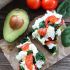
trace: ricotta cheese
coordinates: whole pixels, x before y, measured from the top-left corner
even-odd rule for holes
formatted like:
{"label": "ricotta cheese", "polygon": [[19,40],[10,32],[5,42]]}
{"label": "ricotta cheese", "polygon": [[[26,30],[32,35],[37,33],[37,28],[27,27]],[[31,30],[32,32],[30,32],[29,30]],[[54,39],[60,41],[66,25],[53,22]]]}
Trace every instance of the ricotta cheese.
{"label": "ricotta cheese", "polygon": [[45,37],[48,37],[46,36],[51,37],[52,40],[54,40],[55,36],[55,28],[51,26],[50,25],[47,29],[47,33]]}
{"label": "ricotta cheese", "polygon": [[36,65],[39,69],[43,67],[41,66],[45,63],[41,60],[37,60],[39,61],[36,61]]}
{"label": "ricotta cheese", "polygon": [[30,44],[29,46],[29,50],[32,50],[33,51],[33,55],[36,56],[36,55],[38,52],[38,51],[35,45],[34,44]]}
{"label": "ricotta cheese", "polygon": [[56,35],[60,36],[61,34],[61,29],[57,29],[56,34]]}
{"label": "ricotta cheese", "polygon": [[51,49],[55,46],[57,46],[55,44],[51,43],[47,45],[49,49]]}
{"label": "ricotta cheese", "polygon": [[40,37],[39,33],[38,35],[38,30],[36,30],[32,33],[32,37],[35,38]]}
{"label": "ricotta cheese", "polygon": [[17,60],[19,61],[24,58],[27,54],[28,53],[24,51],[20,51],[16,57]]}
{"label": "ricotta cheese", "polygon": [[43,21],[43,19],[42,18],[38,18],[35,22],[33,26],[31,27],[34,29],[39,28],[39,23]]}

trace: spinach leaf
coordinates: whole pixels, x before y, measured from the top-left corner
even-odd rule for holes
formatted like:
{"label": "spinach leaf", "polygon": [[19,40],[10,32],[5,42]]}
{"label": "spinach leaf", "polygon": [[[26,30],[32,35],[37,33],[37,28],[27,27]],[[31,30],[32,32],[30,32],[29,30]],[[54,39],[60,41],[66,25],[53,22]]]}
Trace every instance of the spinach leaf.
{"label": "spinach leaf", "polygon": [[20,66],[20,70],[25,70],[21,65]]}
{"label": "spinach leaf", "polygon": [[27,41],[28,41],[27,35],[26,37],[25,37],[19,42],[23,44],[24,43]]}
{"label": "spinach leaf", "polygon": [[34,52],[32,50],[28,50],[30,51],[27,51],[27,55],[31,54],[32,53]]}
{"label": "spinach leaf", "polygon": [[45,23],[44,21],[43,21],[39,23],[39,28],[44,28],[45,26],[44,22]]}
{"label": "spinach leaf", "polygon": [[52,49],[47,48],[49,47],[45,45],[43,47],[47,49],[50,53],[51,54],[57,53],[56,52],[57,50],[56,45],[55,47],[54,45]]}
{"label": "spinach leaf", "polygon": [[69,47],[70,45],[70,26],[69,26],[62,32],[61,37],[61,41],[64,47]]}
{"label": "spinach leaf", "polygon": [[64,0],[64,2],[63,2],[58,6],[57,11],[58,13],[62,14],[64,18],[66,18],[70,16],[70,0]]}
{"label": "spinach leaf", "polygon": [[49,53],[50,52],[54,54],[56,51],[56,46],[55,46],[51,49],[49,49]]}
{"label": "spinach leaf", "polygon": [[49,24],[55,28],[59,27],[59,24]]}
{"label": "spinach leaf", "polygon": [[38,52],[36,55],[36,61],[41,60],[45,62],[46,59],[45,58],[44,54],[42,52]]}

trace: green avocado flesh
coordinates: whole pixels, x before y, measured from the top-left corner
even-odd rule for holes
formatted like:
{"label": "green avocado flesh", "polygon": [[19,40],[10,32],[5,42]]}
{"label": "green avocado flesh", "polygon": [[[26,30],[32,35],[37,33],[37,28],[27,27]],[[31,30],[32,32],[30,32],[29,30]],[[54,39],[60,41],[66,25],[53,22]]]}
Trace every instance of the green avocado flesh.
{"label": "green avocado flesh", "polygon": [[[9,42],[13,42],[15,40],[25,32],[28,26],[29,22],[29,18],[27,14],[24,10],[20,9],[15,9],[9,13],[6,18],[4,25],[3,32],[3,36],[5,40]],[[23,25],[20,29],[14,30],[11,28],[9,22],[10,24],[10,19],[13,15],[18,16],[24,20],[24,24]]]}
{"label": "green avocado flesh", "polygon": [[64,47],[69,47],[70,45],[70,26],[69,26],[62,32],[61,36],[61,40]]}

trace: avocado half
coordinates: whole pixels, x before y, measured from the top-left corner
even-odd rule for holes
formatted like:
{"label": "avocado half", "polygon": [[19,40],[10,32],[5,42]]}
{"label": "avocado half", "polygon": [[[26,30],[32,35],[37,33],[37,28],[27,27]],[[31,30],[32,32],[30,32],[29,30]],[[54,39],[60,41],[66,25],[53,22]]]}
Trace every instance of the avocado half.
{"label": "avocado half", "polygon": [[[8,14],[5,20],[5,19],[4,28],[3,28],[3,36],[6,41],[11,42],[15,41],[20,36],[25,32],[28,26],[29,23],[29,18],[27,14],[26,11],[23,10],[22,9],[15,9]],[[14,29],[10,26],[10,20],[12,16],[17,16],[23,20],[23,22],[20,21],[20,22],[18,21],[18,22],[16,22],[16,25],[17,23],[22,23],[21,27],[18,28],[17,29]],[[12,23],[11,23],[12,26]],[[14,27],[15,27],[15,24]],[[19,19],[18,20],[19,20]],[[18,25],[19,25],[19,24]],[[17,26],[17,25],[16,26]]]}

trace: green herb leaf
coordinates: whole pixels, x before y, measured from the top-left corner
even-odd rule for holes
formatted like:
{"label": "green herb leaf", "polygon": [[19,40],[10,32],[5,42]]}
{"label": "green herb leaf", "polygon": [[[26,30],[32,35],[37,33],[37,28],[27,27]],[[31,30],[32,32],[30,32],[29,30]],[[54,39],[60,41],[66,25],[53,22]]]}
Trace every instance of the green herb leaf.
{"label": "green herb leaf", "polygon": [[34,52],[32,50],[28,50],[30,51],[27,51],[27,55],[31,54],[32,53]]}
{"label": "green herb leaf", "polygon": [[53,26],[55,28],[59,27],[59,24],[51,24],[51,26]]}
{"label": "green herb leaf", "polygon": [[39,28],[44,28],[45,26],[44,21],[39,23]]}
{"label": "green herb leaf", "polygon": [[20,70],[25,70],[21,65],[20,66]]}
{"label": "green herb leaf", "polygon": [[25,38],[24,38],[19,42],[23,44],[24,43],[29,40],[28,39],[26,36]]}
{"label": "green herb leaf", "polygon": [[56,52],[56,46],[53,47],[53,48],[49,50],[49,52],[54,53]]}
{"label": "green herb leaf", "polygon": [[61,40],[64,47],[69,47],[70,45],[70,26],[69,26],[62,32],[61,36]]}
{"label": "green herb leaf", "polygon": [[45,62],[46,59],[45,58],[44,54],[42,52],[38,52],[36,55],[36,61],[41,60]]}
{"label": "green herb leaf", "polygon": [[56,53],[57,50],[56,47],[55,45],[52,49],[49,49],[46,45],[42,46],[45,48],[52,54]]}
{"label": "green herb leaf", "polygon": [[57,9],[57,12],[63,15],[64,18],[66,18],[70,16],[70,0],[63,0],[65,1],[61,3]]}

